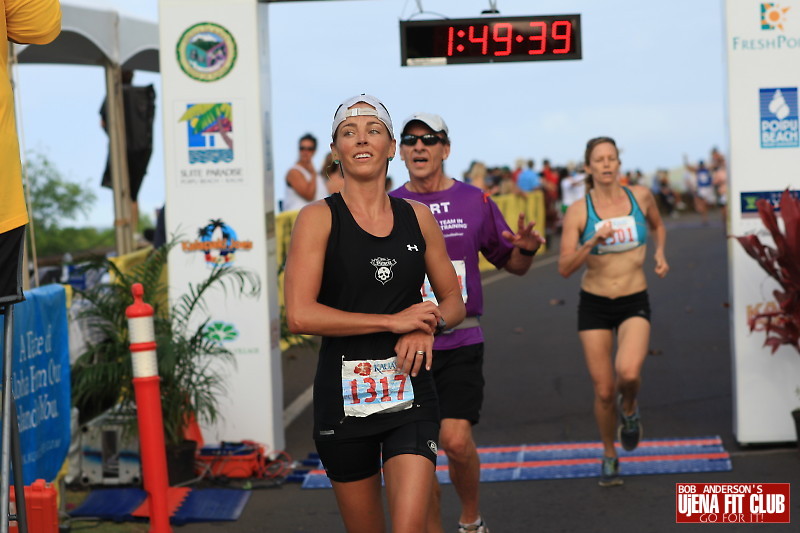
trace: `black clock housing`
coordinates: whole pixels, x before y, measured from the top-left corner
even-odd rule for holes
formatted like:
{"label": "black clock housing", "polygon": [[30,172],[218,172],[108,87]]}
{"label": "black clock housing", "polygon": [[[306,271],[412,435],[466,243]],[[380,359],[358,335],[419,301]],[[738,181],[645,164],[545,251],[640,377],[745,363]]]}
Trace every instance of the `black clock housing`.
{"label": "black clock housing", "polygon": [[575,60],[582,59],[581,42],[581,19],[579,14],[514,17],[495,17],[410,21],[400,21],[401,49],[401,66],[410,66],[509,61]]}

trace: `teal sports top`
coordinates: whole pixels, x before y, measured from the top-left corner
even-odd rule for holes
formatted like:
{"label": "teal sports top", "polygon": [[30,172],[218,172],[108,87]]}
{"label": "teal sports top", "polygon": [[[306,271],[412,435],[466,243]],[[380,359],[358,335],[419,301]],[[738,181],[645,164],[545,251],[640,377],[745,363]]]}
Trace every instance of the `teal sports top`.
{"label": "teal sports top", "polygon": [[586,194],[587,216],[586,226],[580,238],[580,243],[583,244],[592,239],[597,229],[605,223],[610,221],[614,230],[614,235],[592,249],[591,253],[597,255],[607,253],[618,253],[627,251],[646,244],[647,238],[647,226],[644,214],[640,208],[632,192],[627,187],[623,187],[631,203],[631,210],[629,215],[607,219],[600,219],[594,208],[590,194]]}

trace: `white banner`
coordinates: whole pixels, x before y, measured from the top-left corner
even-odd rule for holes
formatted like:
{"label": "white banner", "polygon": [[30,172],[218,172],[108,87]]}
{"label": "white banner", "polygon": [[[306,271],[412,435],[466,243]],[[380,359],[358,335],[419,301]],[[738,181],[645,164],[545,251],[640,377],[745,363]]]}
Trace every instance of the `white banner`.
{"label": "white banner", "polygon": [[[780,0],[774,3],[755,0],[726,0],[725,6],[728,71],[728,100],[730,140],[729,233],[738,236],[756,233],[765,244],[775,245],[757,215],[756,200],[765,198],[775,202],[786,187],[797,189],[800,184],[800,133],[798,129],[798,88],[800,84],[800,0]],[[782,347],[774,354],[764,345],[765,335],[763,322],[751,333],[747,319],[755,314],[777,308],[772,294],[777,285],[740,246],[734,239],[729,241],[729,266],[731,290],[732,338],[734,377],[734,432],[739,443],[754,443],[792,441],[797,437],[790,411],[800,407],[800,355],[791,347]]]}
{"label": "white banner", "polygon": [[186,291],[187,283],[201,283],[214,265],[237,266],[256,272],[261,282],[260,298],[241,298],[218,291],[209,292],[206,300],[210,314],[210,323],[207,333],[235,353],[236,367],[224,366],[228,396],[221,399],[220,422],[213,428],[203,427],[206,442],[253,440],[266,444],[272,452],[284,448],[281,358],[275,250],[273,184],[269,119],[270,100],[268,76],[267,5],[253,0],[225,0],[224,5],[212,0],[160,0],[160,49],[167,199],[166,218],[168,235],[177,235],[180,243],[169,257],[170,294],[172,301]]}

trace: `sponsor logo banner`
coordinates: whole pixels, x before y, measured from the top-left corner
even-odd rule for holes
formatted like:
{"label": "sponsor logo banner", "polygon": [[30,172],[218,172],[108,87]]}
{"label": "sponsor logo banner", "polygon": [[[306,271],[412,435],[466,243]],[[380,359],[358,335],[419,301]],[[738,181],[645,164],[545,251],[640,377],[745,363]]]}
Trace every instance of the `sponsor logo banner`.
{"label": "sponsor logo banner", "polygon": [[676,483],[676,523],[790,523],[790,483]]}
{"label": "sponsor logo banner", "polygon": [[221,219],[212,219],[204,226],[198,229],[198,239],[191,241],[185,241],[181,242],[182,251],[186,253],[199,252],[203,253],[206,264],[212,268],[216,266],[225,267],[231,266],[234,262],[237,251],[250,251],[253,246],[252,241],[239,239],[235,230]]}
{"label": "sponsor logo banner", "polygon": [[[758,212],[757,201],[761,199],[767,200],[772,206],[776,213],[780,213],[780,201],[783,191],[750,191],[740,193],[740,203],[742,216],[749,217],[758,217]],[[794,197],[800,199],[800,191],[789,191]]]}
{"label": "sponsor logo banner", "polygon": [[785,87],[781,88],[763,88],[759,90],[760,126],[761,148],[777,148],[796,147],[800,146],[800,130],[798,126],[798,92],[797,87]]}
{"label": "sponsor logo banner", "polygon": [[177,42],[176,49],[178,63],[185,74],[198,81],[205,82],[213,82],[226,76],[232,69],[236,61],[237,52],[235,40],[229,31],[216,23],[205,22],[194,25],[185,30]]}

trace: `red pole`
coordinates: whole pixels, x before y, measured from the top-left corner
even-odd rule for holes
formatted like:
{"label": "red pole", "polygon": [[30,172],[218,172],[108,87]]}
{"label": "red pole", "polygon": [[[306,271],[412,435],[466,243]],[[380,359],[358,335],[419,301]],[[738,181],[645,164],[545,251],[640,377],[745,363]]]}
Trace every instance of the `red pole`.
{"label": "red pole", "polygon": [[160,390],[153,319],[153,308],[142,300],[144,290],[139,282],[132,286],[134,303],[125,310],[128,320],[133,370],[133,381],[136,402],[140,444],[140,451],[145,489],[148,494],[151,526],[149,531],[153,533],[172,533],[169,521],[168,500],[167,494],[169,485],[167,469]]}

